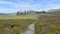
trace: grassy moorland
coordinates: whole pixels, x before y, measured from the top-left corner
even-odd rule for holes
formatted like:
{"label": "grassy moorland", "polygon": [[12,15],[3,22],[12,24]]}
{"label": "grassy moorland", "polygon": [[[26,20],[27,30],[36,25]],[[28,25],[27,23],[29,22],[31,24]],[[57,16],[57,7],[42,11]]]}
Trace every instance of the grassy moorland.
{"label": "grassy moorland", "polygon": [[42,14],[35,14],[21,15],[17,16],[19,15],[11,15],[13,14],[9,15],[0,15],[0,34],[22,34],[24,31],[25,33],[25,31],[27,28],[27,26],[34,22],[35,22],[35,34],[60,34],[60,15],[59,17],[60,13],[60,12],[48,12],[45,14],[40,13]]}
{"label": "grassy moorland", "polygon": [[56,16],[52,15],[54,16],[48,15],[40,15],[40,18],[36,21],[35,28],[35,34],[60,34],[60,16]]}
{"label": "grassy moorland", "polygon": [[36,19],[36,16],[38,15],[19,15],[21,16],[15,15],[0,15],[0,19]]}
{"label": "grassy moorland", "polygon": [[27,26],[34,22],[37,16],[38,15],[18,15],[20,16],[16,15],[0,15],[0,34],[20,34],[24,32],[27,28]]}
{"label": "grassy moorland", "polygon": [[26,19],[0,19],[0,34],[20,34],[26,30],[28,25],[34,22],[36,20]]}

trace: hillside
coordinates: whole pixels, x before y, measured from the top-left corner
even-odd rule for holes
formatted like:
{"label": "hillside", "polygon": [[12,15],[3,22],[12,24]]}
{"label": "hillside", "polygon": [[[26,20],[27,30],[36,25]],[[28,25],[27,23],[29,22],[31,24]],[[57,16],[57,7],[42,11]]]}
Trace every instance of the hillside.
{"label": "hillside", "polygon": [[60,17],[56,16],[46,15],[40,15],[40,19],[37,20],[35,26],[35,34],[60,34]]}
{"label": "hillside", "polygon": [[53,10],[48,10],[47,14],[52,14],[53,15],[60,16],[60,9],[51,9]]}

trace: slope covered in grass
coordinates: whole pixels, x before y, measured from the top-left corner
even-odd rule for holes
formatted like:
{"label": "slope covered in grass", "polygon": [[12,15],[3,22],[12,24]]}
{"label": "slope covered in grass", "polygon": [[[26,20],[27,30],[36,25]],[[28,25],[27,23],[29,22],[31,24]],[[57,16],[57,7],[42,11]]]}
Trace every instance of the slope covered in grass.
{"label": "slope covered in grass", "polygon": [[36,21],[35,28],[36,32],[35,30],[35,34],[60,34],[60,17],[58,16],[51,16],[45,15],[41,15],[39,19]]}

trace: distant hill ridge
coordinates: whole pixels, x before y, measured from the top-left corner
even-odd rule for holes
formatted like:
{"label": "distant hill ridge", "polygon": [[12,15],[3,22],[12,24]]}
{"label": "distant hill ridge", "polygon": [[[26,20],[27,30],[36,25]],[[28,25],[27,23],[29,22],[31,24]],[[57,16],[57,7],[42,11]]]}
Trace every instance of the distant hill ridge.
{"label": "distant hill ridge", "polygon": [[47,10],[49,11],[46,13],[51,14],[55,15],[60,16],[60,9],[51,9],[53,10]]}

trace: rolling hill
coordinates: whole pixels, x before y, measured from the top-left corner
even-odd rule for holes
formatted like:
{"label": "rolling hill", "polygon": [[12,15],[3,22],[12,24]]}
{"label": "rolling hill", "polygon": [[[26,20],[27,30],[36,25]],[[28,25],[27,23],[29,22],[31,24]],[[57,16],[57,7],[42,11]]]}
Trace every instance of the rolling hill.
{"label": "rolling hill", "polygon": [[52,14],[53,15],[60,16],[60,9],[51,9],[53,10],[48,10],[47,14]]}

